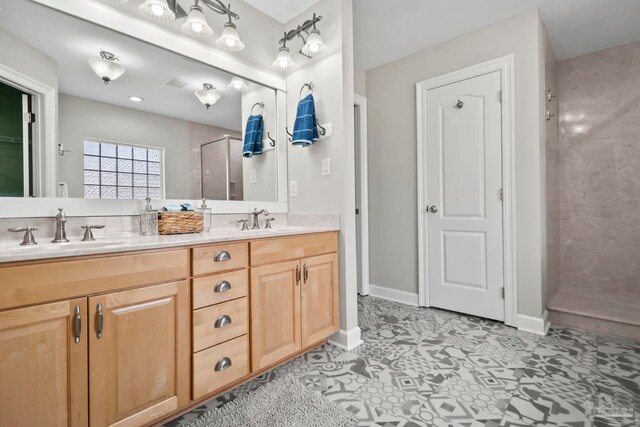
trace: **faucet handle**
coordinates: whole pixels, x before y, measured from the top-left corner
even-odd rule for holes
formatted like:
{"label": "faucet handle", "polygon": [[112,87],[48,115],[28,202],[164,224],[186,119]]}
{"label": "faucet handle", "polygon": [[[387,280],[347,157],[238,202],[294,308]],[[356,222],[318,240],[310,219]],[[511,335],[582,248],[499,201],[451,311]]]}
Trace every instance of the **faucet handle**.
{"label": "faucet handle", "polygon": [[276,220],[274,219],[276,218],[268,218],[264,221],[266,221],[265,229],[271,229],[272,227],[271,222]]}
{"label": "faucet handle", "polygon": [[103,225],[87,225],[85,226],[81,226],[85,231],[82,241],[94,241],[95,239],[92,232],[92,229],[102,229],[106,227]]}
{"label": "faucet handle", "polygon": [[241,219],[236,222],[238,223],[242,223],[241,231],[242,230],[247,230],[249,229],[248,224],[248,220],[246,219]]}
{"label": "faucet handle", "polygon": [[14,227],[8,228],[8,231],[13,232],[26,232],[23,238],[23,242],[19,245],[36,245],[37,243],[34,238],[33,231],[38,230],[38,227],[31,227],[25,226],[27,227]]}

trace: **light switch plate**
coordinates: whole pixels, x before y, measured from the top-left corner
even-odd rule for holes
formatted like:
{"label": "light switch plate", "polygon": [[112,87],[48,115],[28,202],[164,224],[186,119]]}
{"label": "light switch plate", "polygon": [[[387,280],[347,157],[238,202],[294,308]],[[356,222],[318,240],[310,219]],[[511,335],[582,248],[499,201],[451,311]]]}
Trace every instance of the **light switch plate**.
{"label": "light switch plate", "polygon": [[297,197],[298,195],[298,184],[296,180],[291,180],[289,184],[289,196],[292,197]]}
{"label": "light switch plate", "polygon": [[323,176],[327,176],[331,175],[331,159],[329,158],[326,158],[322,159],[322,174]]}
{"label": "light switch plate", "polygon": [[255,184],[257,180],[256,175],[256,170],[254,169],[250,169],[249,176],[250,183]]}

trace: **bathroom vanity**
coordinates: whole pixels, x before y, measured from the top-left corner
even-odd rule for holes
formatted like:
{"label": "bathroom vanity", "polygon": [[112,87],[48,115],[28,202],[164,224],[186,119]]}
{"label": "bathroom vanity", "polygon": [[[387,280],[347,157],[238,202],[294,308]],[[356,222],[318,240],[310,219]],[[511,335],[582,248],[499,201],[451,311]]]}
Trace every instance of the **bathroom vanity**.
{"label": "bathroom vanity", "polygon": [[338,329],[338,235],[334,228],[294,227],[281,230],[223,231],[184,236],[129,237],[113,241],[56,245],[56,251],[33,247],[3,248],[0,265],[0,410],[2,426],[139,426],[156,424],[167,420],[322,343]]}

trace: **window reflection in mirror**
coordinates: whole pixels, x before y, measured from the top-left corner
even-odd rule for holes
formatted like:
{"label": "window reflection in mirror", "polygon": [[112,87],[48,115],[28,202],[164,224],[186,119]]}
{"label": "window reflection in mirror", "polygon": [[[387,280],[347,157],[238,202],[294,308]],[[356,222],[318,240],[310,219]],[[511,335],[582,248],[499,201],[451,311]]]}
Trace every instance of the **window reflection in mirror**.
{"label": "window reflection in mirror", "polygon": [[[114,199],[192,199],[277,201],[277,152],[268,142],[267,133],[275,134],[276,91],[247,80],[239,89],[230,84],[235,76],[157,47],[25,0],[15,0],[4,5],[0,14],[0,114],[0,197],[41,196]],[[263,119],[263,151],[243,158],[244,129],[250,114],[261,114]],[[43,105],[43,95],[39,88],[50,88],[57,98],[54,112],[47,117],[37,117],[46,110],[34,110],[34,116],[25,116],[30,104]],[[109,74],[99,67],[100,61],[118,63],[125,72]],[[45,137],[42,127],[54,120],[57,140]],[[55,161],[47,163],[45,153],[54,153]],[[25,125],[25,117],[35,117],[35,123]],[[264,108],[254,109],[255,103],[264,103]]]}

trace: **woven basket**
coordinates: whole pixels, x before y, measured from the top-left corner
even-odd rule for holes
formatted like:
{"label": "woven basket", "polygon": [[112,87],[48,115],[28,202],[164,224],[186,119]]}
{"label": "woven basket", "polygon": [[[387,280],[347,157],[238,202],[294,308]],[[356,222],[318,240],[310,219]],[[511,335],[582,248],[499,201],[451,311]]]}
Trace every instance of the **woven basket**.
{"label": "woven basket", "polygon": [[158,233],[161,235],[186,234],[199,233],[203,231],[203,212],[193,212],[158,212]]}

